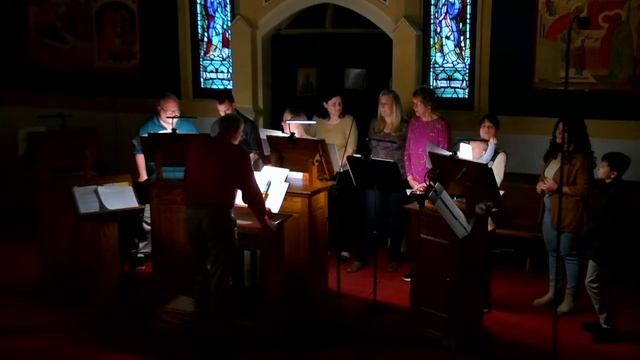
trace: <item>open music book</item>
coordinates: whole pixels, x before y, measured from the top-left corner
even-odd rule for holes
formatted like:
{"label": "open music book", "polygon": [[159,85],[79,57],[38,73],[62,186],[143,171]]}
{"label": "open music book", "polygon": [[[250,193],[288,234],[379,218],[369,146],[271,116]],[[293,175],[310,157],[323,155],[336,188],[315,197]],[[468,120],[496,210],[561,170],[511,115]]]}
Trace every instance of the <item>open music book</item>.
{"label": "open music book", "polygon": [[73,186],[72,191],[77,208],[80,214],[92,213],[111,210],[135,208],[140,206],[131,185],[126,182],[112,183],[101,185]]}
{"label": "open music book", "polygon": [[[264,166],[261,172],[254,171],[254,175],[259,188],[262,192],[265,200],[265,206],[274,213],[278,213],[286,195],[289,185],[286,181],[290,169],[270,166]],[[239,189],[236,194],[235,204],[239,206],[246,206],[242,199],[242,193]]]}
{"label": "open music book", "polygon": [[[327,142],[327,147],[331,164],[336,173],[340,171],[342,154],[339,154],[336,144],[328,143]],[[346,169],[350,171],[348,163],[347,164],[346,160],[344,164]]]}
{"label": "open music book", "polygon": [[265,156],[269,156],[270,154],[270,147],[267,140],[267,135],[276,136],[286,137],[290,135],[278,130],[259,128],[260,138],[260,140],[262,144],[263,151]]}

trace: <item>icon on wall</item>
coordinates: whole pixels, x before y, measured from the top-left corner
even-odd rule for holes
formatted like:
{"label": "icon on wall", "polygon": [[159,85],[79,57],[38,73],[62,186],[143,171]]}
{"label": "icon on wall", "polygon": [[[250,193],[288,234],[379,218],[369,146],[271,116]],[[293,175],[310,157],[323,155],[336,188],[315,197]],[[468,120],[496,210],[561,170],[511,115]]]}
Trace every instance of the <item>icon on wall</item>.
{"label": "icon on wall", "polygon": [[353,89],[360,90],[365,89],[366,85],[366,69],[350,68],[346,68],[344,74],[344,89]]}
{"label": "icon on wall", "polygon": [[139,26],[137,6],[137,0],[101,0],[94,2],[93,17],[94,15],[95,53],[95,63],[96,67],[105,68],[114,68],[118,69],[135,67],[139,65],[140,54],[139,43]]}
{"label": "icon on wall", "polygon": [[316,68],[299,68],[297,74],[297,93],[299,96],[304,95],[312,95],[315,93],[317,81],[317,72]]}
{"label": "icon on wall", "polygon": [[[634,53],[634,47],[638,47],[637,39],[640,35],[640,26],[633,26],[632,17],[634,12],[640,15],[640,6],[637,2],[620,0],[594,2],[585,0],[548,1],[538,0],[538,14],[535,50],[535,63],[534,86],[541,89],[556,89],[561,88],[566,77],[571,89],[585,90],[626,91],[640,91],[640,63]],[[567,44],[567,30],[572,23],[571,43]],[[565,67],[570,71],[565,74]],[[565,58],[568,49],[569,57]]]}
{"label": "icon on wall", "polygon": [[50,0],[29,0],[27,3],[29,31],[29,54],[31,65],[36,69],[48,71],[62,71],[67,73],[78,72],[92,68],[92,50],[93,40],[91,34],[92,24],[87,7],[81,2],[66,2]]}

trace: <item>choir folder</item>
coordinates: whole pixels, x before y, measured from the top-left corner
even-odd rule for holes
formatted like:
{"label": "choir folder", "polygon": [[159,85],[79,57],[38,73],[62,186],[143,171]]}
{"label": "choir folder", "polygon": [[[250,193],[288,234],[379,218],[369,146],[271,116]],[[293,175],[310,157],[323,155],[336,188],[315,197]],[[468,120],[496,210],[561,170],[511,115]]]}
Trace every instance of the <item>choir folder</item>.
{"label": "choir folder", "polygon": [[99,185],[73,186],[72,191],[77,209],[80,214],[97,213],[115,210],[132,209],[136,209],[141,206],[138,201],[131,185],[126,182],[116,182]]}

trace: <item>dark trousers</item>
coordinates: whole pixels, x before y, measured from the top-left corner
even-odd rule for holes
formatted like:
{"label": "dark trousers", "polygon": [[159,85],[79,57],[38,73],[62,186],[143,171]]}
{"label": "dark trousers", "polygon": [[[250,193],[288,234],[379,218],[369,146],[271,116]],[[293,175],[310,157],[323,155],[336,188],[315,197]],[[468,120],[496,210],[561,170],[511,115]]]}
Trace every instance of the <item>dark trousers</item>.
{"label": "dark trousers", "polygon": [[189,242],[193,250],[194,258],[195,289],[194,298],[198,320],[216,326],[224,320],[224,316],[230,302],[230,293],[232,266],[237,247],[236,234],[236,222],[229,211],[216,211],[203,207],[187,207],[186,224]]}
{"label": "dark trousers", "polygon": [[484,254],[482,255],[486,257],[483,265],[482,272],[482,300],[484,309],[489,309],[491,306],[491,290],[492,268],[492,250],[496,240],[496,233],[495,229],[488,232],[487,237],[486,246],[483,250]]}
{"label": "dark trousers", "polygon": [[342,251],[351,251],[354,245],[354,240],[364,235],[360,232],[362,220],[362,211],[357,190],[353,184],[350,175],[347,171],[343,171],[337,178],[337,181],[330,191],[329,196],[329,234],[331,246],[338,254]]}
{"label": "dark trousers", "polygon": [[388,260],[396,262],[400,260],[401,247],[405,231],[405,215],[403,205],[404,205],[406,196],[399,192],[393,192],[370,190],[364,191],[364,199],[366,219],[366,236],[363,237],[358,247],[358,253],[359,261],[364,263],[368,262],[373,249],[380,241],[386,244],[388,238],[389,243]]}

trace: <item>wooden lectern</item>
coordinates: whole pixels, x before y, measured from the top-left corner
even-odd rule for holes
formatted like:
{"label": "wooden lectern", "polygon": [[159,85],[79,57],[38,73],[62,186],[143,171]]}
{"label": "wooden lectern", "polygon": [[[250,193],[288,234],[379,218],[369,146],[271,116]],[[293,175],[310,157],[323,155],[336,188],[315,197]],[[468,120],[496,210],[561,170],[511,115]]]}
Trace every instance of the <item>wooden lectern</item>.
{"label": "wooden lectern", "polygon": [[130,175],[115,175],[85,178],[76,176],[51,178],[45,189],[41,189],[41,202],[39,206],[38,223],[44,249],[47,283],[53,296],[64,294],[77,300],[87,300],[102,309],[113,305],[123,265],[120,255],[120,224],[124,221],[136,221],[145,207],[138,205],[122,209],[110,210],[103,209],[88,213],[79,213],[77,203],[75,203],[72,190],[76,186],[101,185],[113,183],[122,183],[133,184]]}
{"label": "wooden lectern", "polygon": [[476,205],[481,202],[494,201],[499,197],[493,173],[486,165],[430,153],[431,162],[433,163],[431,180],[439,182],[452,196],[463,200],[455,200],[471,227],[470,232],[462,238],[458,237],[450,225],[432,203],[428,203],[423,207],[415,203],[406,206],[410,214],[410,221],[408,235],[408,247],[413,263],[410,301],[412,310],[416,315],[417,325],[423,333],[436,337],[452,347],[478,344],[484,331],[483,322],[483,288],[488,250],[487,213],[476,212]]}
{"label": "wooden lectern", "polygon": [[273,164],[304,173],[304,177],[300,179],[288,178],[290,184],[280,212],[296,215],[300,218],[300,234],[289,243],[287,251],[290,257],[296,259],[293,270],[306,277],[306,294],[313,300],[321,300],[328,291],[328,277],[327,264],[329,247],[328,242],[328,216],[329,190],[335,183],[328,180],[334,176],[338,170],[333,167],[327,145],[324,139],[297,138],[293,136],[285,137],[267,135]]}
{"label": "wooden lectern", "polygon": [[309,181],[322,180],[327,180],[334,176],[339,169],[334,169],[330,159],[327,145],[324,139],[299,138],[292,135],[284,137],[280,136],[267,135],[267,139],[271,153],[271,164],[282,167],[288,168],[292,171],[302,172],[309,175]]}

